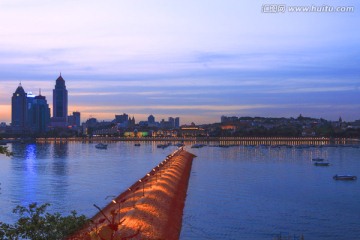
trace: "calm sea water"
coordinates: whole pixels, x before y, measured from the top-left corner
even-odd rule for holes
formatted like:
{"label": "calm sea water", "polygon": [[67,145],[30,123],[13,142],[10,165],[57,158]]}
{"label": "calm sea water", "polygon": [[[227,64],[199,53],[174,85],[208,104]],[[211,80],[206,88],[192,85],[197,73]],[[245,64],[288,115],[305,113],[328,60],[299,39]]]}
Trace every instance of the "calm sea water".
{"label": "calm sea water", "polygon": [[[294,148],[251,147],[240,146],[223,149],[211,147],[206,147],[199,149],[191,149],[199,157],[194,160],[185,210],[181,239],[272,239],[277,235],[297,237],[303,234],[306,240],[310,239],[319,240],[360,239],[360,189],[359,180],[352,182],[335,181],[331,178],[336,174],[353,174],[360,177],[360,149],[349,147],[331,147],[298,149]],[[332,164],[328,167],[315,167],[311,159],[315,157],[323,157]]]}
{"label": "calm sea water", "polygon": [[[296,236],[303,234],[306,239],[360,239],[360,180],[347,182],[332,180],[334,174],[353,174],[360,177],[360,149],[351,147],[326,147],[296,148],[257,146],[239,146],[223,148],[205,146],[199,149],[187,149],[198,156],[193,163],[187,199],[185,206],[181,239],[271,239],[278,234]],[[17,218],[11,212],[16,205],[24,205],[34,202],[43,203],[48,202],[52,204],[51,211],[57,211],[67,214],[73,209],[90,217],[96,213],[93,203],[103,207],[116,195],[123,191],[177,148],[157,149],[155,143],[142,143],[140,147],[136,147],[130,142],[109,143],[108,150],[95,149],[95,143],[72,143],[14,144],[8,146],[14,153],[13,157],[0,156],[0,221],[11,222]],[[315,157],[323,157],[332,164],[328,167],[315,167],[310,159]]]}

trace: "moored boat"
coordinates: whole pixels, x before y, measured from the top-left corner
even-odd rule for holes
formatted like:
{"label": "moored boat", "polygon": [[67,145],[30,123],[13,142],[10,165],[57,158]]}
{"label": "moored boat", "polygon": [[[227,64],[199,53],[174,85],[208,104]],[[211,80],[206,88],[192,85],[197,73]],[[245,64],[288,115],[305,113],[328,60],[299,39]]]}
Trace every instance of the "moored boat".
{"label": "moored boat", "polygon": [[321,162],[325,160],[322,158],[316,157],[318,158],[313,158],[312,161],[317,162]]}
{"label": "moored boat", "polygon": [[207,145],[203,144],[194,144],[190,147],[193,148],[201,148]]}
{"label": "moored boat", "polygon": [[167,147],[172,145],[170,142],[169,143],[163,144],[159,144],[158,143],[157,148],[162,148],[163,149],[167,148]]}
{"label": "moored boat", "polygon": [[178,143],[174,146],[181,147],[185,146],[185,144],[183,143]]}
{"label": "moored boat", "polygon": [[99,143],[96,145],[95,146],[96,148],[101,149],[107,149],[107,144]]}
{"label": "moored boat", "polygon": [[328,166],[331,164],[327,162],[315,162],[314,165],[317,166]]}
{"label": "moored boat", "polygon": [[134,146],[141,146],[141,144],[139,143],[135,143]]}
{"label": "moored boat", "polygon": [[333,179],[336,180],[356,180],[357,178],[356,176],[352,175],[337,175],[333,176]]}

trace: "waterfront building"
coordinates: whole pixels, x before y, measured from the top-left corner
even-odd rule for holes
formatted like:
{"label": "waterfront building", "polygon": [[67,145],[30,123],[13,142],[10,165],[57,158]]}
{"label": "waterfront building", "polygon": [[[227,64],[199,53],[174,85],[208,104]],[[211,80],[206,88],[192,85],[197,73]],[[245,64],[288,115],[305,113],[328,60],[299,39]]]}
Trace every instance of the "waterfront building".
{"label": "waterfront building", "polygon": [[110,122],[100,122],[99,124],[98,122],[96,126],[92,128],[92,135],[103,135],[101,136],[113,135],[118,134],[118,128],[116,123]]}
{"label": "waterfront building", "polygon": [[160,122],[160,126],[161,128],[170,129],[178,129],[180,126],[180,119],[179,117],[173,118],[174,117],[170,117],[169,116],[168,121],[165,121],[163,118],[162,121]]}
{"label": "waterfront building", "polygon": [[168,124],[170,128],[174,128],[175,126],[175,119],[173,117],[169,117],[168,120]]}
{"label": "waterfront building", "polygon": [[32,122],[31,112],[35,98],[36,97],[32,92],[28,92],[27,94],[26,92],[27,98],[27,117],[26,122],[28,131],[29,130],[33,129],[32,128],[33,120]]}
{"label": "waterfront building", "polygon": [[24,133],[27,128],[27,95],[24,90],[21,84],[21,82],[13,94],[12,99],[12,120],[11,124],[12,130],[15,133]]}
{"label": "waterfront building", "polygon": [[40,93],[39,95],[33,98],[32,97],[31,103],[28,104],[28,119],[30,130],[33,133],[44,133],[48,131],[48,129],[50,122],[50,109],[45,96],[42,96]]}
{"label": "waterfront building", "polygon": [[221,116],[221,123],[223,123],[236,122],[240,119],[239,118],[235,116],[229,117],[225,116]]}
{"label": "waterfront building", "polygon": [[0,125],[0,133],[6,133],[7,127],[7,126],[5,122],[1,122]]}
{"label": "waterfront building", "polygon": [[61,72],[59,76],[56,81],[55,87],[53,90],[53,111],[52,126],[55,127],[67,127],[68,109],[68,92],[66,88],[65,81],[61,75]]}
{"label": "waterfront building", "polygon": [[151,124],[155,124],[155,117],[152,115],[151,114],[148,118],[148,123]]}
{"label": "waterfront building", "polygon": [[151,114],[148,118],[147,125],[150,127],[160,127],[160,126],[159,122],[157,122],[155,121],[155,117],[152,115]]}
{"label": "waterfront building", "polygon": [[182,137],[202,137],[207,136],[207,133],[204,128],[197,126],[194,125],[196,124],[192,124],[189,126],[182,126],[180,129],[180,133]]}
{"label": "waterfront building", "polygon": [[172,130],[166,129],[158,129],[160,130],[152,131],[151,136],[154,137],[178,137],[179,135],[178,130],[170,129]]}
{"label": "waterfront building", "polygon": [[175,127],[174,125],[175,129],[179,129],[180,127],[180,119],[181,118],[177,117],[175,119]]}
{"label": "waterfront building", "polygon": [[139,131],[136,129],[133,131],[128,131],[124,132],[124,137],[135,137],[139,138],[146,137],[150,136],[148,131]]}
{"label": "waterfront building", "polygon": [[128,121],[129,122],[128,127],[134,127],[135,125],[135,120],[134,115],[131,119],[130,117]]}
{"label": "waterfront building", "polygon": [[115,115],[115,120],[114,118],[113,122],[117,123],[118,127],[121,128],[134,127],[135,125],[135,120],[134,115],[132,118],[128,116],[129,115],[125,113],[121,115]]}
{"label": "waterfront building", "polygon": [[12,132],[17,134],[34,133],[42,133],[47,132],[50,121],[50,109],[47,102],[45,97],[40,94],[37,97],[30,92],[26,93],[20,83],[12,97],[12,122],[11,124]]}
{"label": "waterfront building", "polygon": [[80,112],[73,112],[73,114],[68,116],[68,125],[74,127],[80,127],[81,117],[79,116],[81,116]]}
{"label": "waterfront building", "polygon": [[124,113],[121,115],[115,115],[115,122],[118,123],[122,123],[120,124],[127,123],[129,119],[129,118],[128,114]]}

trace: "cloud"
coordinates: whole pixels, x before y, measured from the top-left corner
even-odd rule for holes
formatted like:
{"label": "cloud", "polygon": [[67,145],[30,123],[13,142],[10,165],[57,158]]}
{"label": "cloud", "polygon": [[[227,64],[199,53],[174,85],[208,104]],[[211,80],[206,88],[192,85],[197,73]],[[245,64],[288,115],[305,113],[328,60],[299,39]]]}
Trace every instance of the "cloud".
{"label": "cloud", "polygon": [[[75,1],[26,0],[5,0],[0,3],[0,65],[0,105],[9,104],[12,93],[21,81],[26,91],[37,92],[40,87],[51,105],[55,80],[61,71],[66,82],[71,107],[78,108],[87,105],[101,106],[103,108],[84,108],[87,114],[94,110],[101,116],[109,115],[111,111],[125,111],[141,114],[149,109],[164,116],[177,113],[188,116],[202,114],[210,119],[218,119],[219,114],[289,115],[297,111],[299,105],[304,112],[310,109],[317,104],[322,106],[351,106],[342,110],[355,118],[357,109],[354,103],[359,101],[358,97],[360,73],[360,33],[358,23],[360,19],[358,14],[261,14],[260,3],[229,0],[226,4],[201,0],[196,2],[188,0],[168,3],[156,0],[139,4],[135,1],[119,1],[111,0],[104,2],[79,0]],[[338,114],[325,107],[332,118]],[[359,2],[352,2],[357,9]]]}

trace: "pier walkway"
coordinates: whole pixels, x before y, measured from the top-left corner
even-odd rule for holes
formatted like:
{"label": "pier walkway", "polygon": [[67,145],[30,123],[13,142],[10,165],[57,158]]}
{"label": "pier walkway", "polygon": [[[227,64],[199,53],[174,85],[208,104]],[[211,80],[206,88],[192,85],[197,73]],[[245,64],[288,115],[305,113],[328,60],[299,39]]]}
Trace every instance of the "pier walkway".
{"label": "pier walkway", "polygon": [[68,238],[69,240],[80,239],[96,240],[145,239],[162,239],[166,240],[179,239],[181,228],[183,211],[193,158],[197,157],[182,148],[179,149],[166,157],[167,158],[149,172],[108,204],[105,208],[101,209],[94,205],[100,211],[91,219],[91,223],[78,232],[74,235]]}

